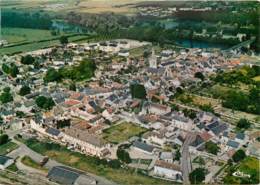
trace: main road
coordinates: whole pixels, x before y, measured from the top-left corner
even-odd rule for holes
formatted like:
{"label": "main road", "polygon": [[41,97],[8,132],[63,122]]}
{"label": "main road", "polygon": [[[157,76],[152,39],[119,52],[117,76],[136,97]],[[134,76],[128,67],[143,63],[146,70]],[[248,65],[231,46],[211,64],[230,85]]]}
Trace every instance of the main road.
{"label": "main road", "polygon": [[186,138],[182,147],[181,165],[181,166],[183,177],[183,184],[187,185],[190,184],[189,177],[189,175],[191,171],[191,163],[190,159],[189,146],[194,140],[196,136],[194,133],[188,133],[186,136]]}

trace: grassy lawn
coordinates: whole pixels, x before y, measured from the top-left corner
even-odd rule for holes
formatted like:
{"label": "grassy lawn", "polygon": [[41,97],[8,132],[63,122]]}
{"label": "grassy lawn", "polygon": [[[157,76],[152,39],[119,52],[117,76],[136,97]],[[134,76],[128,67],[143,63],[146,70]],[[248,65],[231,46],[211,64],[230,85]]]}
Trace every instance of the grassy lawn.
{"label": "grassy lawn", "polygon": [[21,160],[21,162],[25,165],[36,169],[39,170],[46,172],[49,170],[43,167],[38,163],[36,162],[28,156],[24,156]]}
{"label": "grassy lawn", "polygon": [[150,164],[152,161],[152,159],[134,159],[133,158],[132,163],[138,163],[147,165],[151,165]]}
{"label": "grassy lawn", "polygon": [[78,169],[98,175],[102,176],[119,184],[146,184],[153,185],[158,184],[162,185],[167,184],[172,184],[172,182],[169,182],[158,179],[156,179],[143,175],[136,173],[131,169],[122,169],[124,168],[115,169],[111,168],[105,164],[101,164],[101,161],[95,157],[87,156],[76,152],[70,151],[64,147],[57,144],[42,142],[35,140],[28,140],[24,143],[33,150],[44,155],[46,155],[55,160],[59,162]]}
{"label": "grassy lawn", "polygon": [[260,167],[260,162],[257,158],[251,157],[246,157],[245,159],[235,166],[231,167],[227,167],[229,168],[226,170],[230,170],[231,168],[235,169],[234,172],[237,171],[239,171],[250,175],[250,178],[241,178],[233,176],[229,173],[224,179],[224,183],[229,184],[259,184],[260,180],[259,181]]}
{"label": "grassy lawn", "polygon": [[151,48],[151,46],[143,46],[136,48],[132,49],[129,51],[131,56],[134,57],[138,57],[143,56],[144,51],[147,50],[149,51]]}
{"label": "grassy lawn", "polygon": [[147,131],[147,129],[134,125],[136,124],[125,122],[122,123],[114,126],[113,126],[105,130],[104,130],[103,134],[103,138],[107,141],[113,143],[119,143],[127,140],[133,136],[136,136],[141,134]]}
{"label": "grassy lawn", "polygon": [[260,76],[257,76],[253,78],[253,80],[258,81],[260,81]]}
{"label": "grassy lawn", "polygon": [[245,173],[250,174],[252,175],[253,173],[253,171],[257,171],[258,177],[259,180],[260,167],[260,163],[259,165],[260,161],[256,158],[252,157],[248,157],[244,159],[239,166],[239,170]]}
{"label": "grassy lawn", "polygon": [[18,148],[18,145],[17,144],[10,141],[9,142],[0,146],[0,155],[7,155],[5,154],[9,153],[14,150]]}
{"label": "grassy lawn", "polygon": [[9,170],[13,172],[17,172],[19,170],[14,162],[13,164],[6,168]]}

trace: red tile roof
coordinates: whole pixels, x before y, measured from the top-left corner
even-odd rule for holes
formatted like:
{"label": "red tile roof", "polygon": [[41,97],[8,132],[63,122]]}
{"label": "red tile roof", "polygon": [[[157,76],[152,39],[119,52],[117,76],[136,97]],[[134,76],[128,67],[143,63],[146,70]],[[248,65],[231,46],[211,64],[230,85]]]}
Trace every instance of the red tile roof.
{"label": "red tile roof", "polygon": [[66,102],[65,100],[65,105],[72,106],[80,104],[81,102],[77,100],[67,100]]}
{"label": "red tile roof", "polygon": [[155,163],[155,166],[158,166],[164,168],[171,169],[176,171],[180,171],[181,173],[181,169],[180,166],[176,165],[175,164],[166,162],[161,160],[157,160]]}
{"label": "red tile roof", "polygon": [[207,141],[213,137],[213,136],[206,131],[204,131],[204,132],[200,134],[200,137],[205,141]]}

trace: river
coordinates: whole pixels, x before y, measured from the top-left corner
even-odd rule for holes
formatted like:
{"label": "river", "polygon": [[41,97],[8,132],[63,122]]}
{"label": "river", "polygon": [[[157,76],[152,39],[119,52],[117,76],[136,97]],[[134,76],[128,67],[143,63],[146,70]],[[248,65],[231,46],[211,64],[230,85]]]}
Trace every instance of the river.
{"label": "river", "polygon": [[193,39],[193,41],[186,39],[180,39],[176,41],[176,44],[182,47],[189,48],[201,48],[203,49],[207,48],[211,48],[226,49],[231,47],[231,46],[223,44],[217,43],[212,43],[204,41],[194,41]]}

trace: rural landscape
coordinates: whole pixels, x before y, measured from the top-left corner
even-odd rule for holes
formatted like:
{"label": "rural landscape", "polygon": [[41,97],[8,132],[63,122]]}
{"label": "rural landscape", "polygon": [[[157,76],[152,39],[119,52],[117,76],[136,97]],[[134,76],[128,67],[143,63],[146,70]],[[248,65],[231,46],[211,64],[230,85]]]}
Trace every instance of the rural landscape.
{"label": "rural landscape", "polygon": [[129,185],[204,184],[260,184],[260,31],[260,1],[192,1],[146,0],[0,0],[0,184],[15,185],[114,185],[125,184]]}

